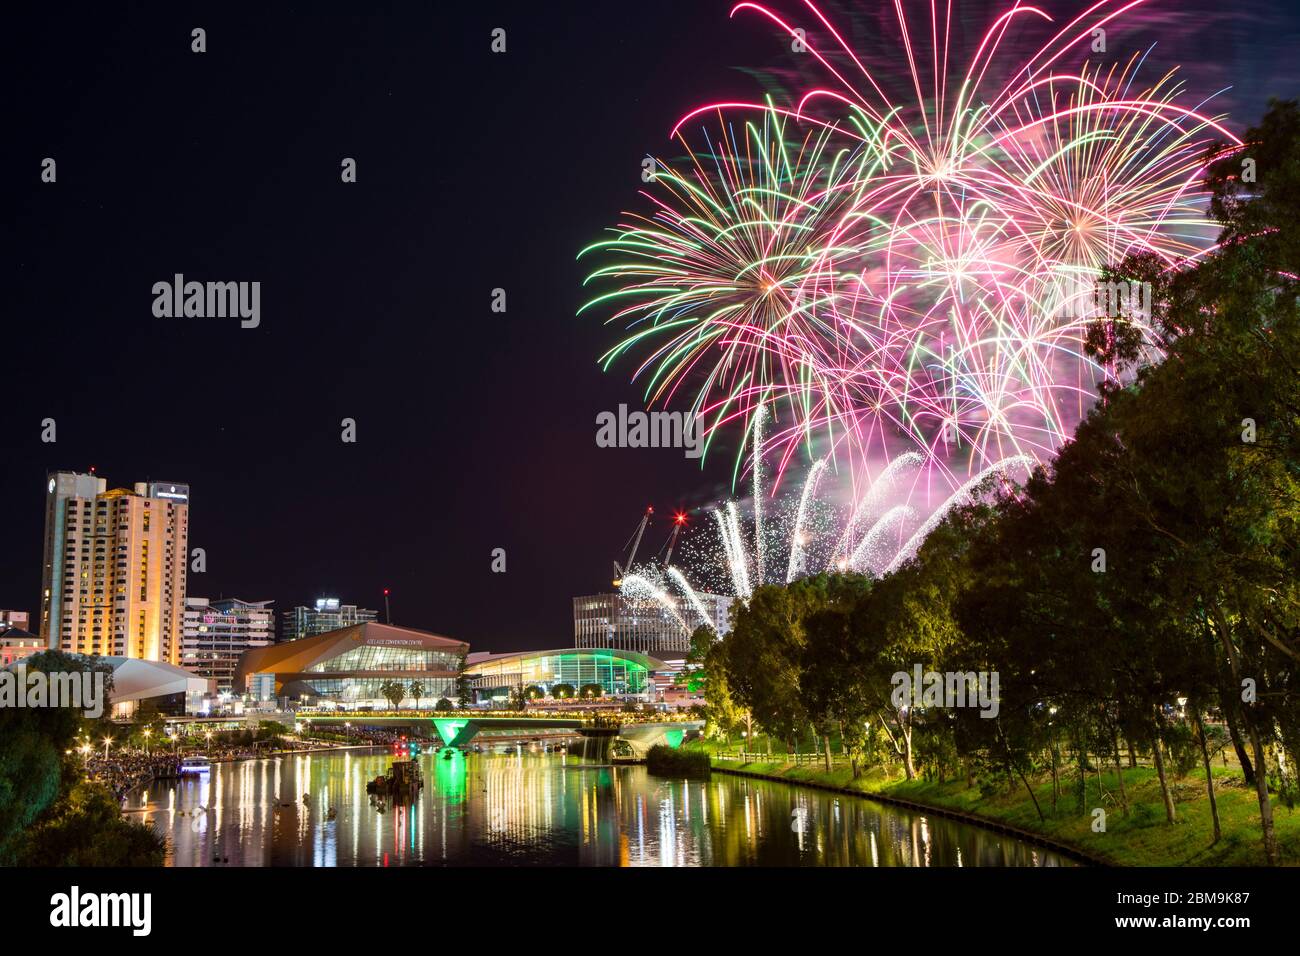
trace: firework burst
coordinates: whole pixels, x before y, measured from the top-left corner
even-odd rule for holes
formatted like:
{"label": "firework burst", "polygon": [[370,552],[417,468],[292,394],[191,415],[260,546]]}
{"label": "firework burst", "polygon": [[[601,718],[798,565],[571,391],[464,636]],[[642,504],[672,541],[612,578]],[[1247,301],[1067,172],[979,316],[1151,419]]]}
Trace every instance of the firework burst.
{"label": "firework burst", "polygon": [[[898,42],[893,60],[863,59],[814,0],[789,1],[790,15],[760,3],[740,2],[731,13],[764,18],[803,43],[822,76],[786,102],[712,103],[689,113],[672,132],[690,154],[684,163],[659,162],[648,213],[629,215],[610,238],[583,251],[603,260],[587,281],[615,285],[586,304],[629,332],[602,361],[638,356],[633,375],[645,381],[647,403],[678,403],[703,416],[709,437],[733,425],[743,437],[736,470],[753,457],[757,415],[768,414],[774,490],[794,457],[844,459],[856,485],[868,485],[880,464],[915,451],[949,491],[1007,459],[1043,459],[1057,448],[1107,375],[1082,353],[1083,328],[1093,319],[1088,292],[1101,267],[1144,252],[1176,268],[1206,251],[1212,239],[1199,182],[1209,141],[1235,138],[1217,119],[1181,105],[1182,89],[1174,73],[1142,81],[1143,50],[1088,63],[1095,35],[1145,0],[1102,0],[1059,27],[1044,10],[1017,3],[990,21],[968,57],[954,38],[954,5],[892,3]],[[786,572],[806,561],[795,549]]]}

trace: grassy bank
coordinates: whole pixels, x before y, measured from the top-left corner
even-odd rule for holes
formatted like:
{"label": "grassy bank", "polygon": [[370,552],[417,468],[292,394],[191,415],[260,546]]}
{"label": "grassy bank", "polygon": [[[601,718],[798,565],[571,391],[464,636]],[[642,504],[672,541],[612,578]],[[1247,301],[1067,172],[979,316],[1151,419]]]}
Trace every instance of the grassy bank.
{"label": "grassy bank", "polygon": [[[1216,845],[1204,779],[1190,776],[1172,784],[1178,822],[1168,825],[1155,770],[1142,767],[1126,770],[1124,776],[1129,802],[1128,816],[1121,811],[1116,773],[1102,774],[1106,797],[1101,797],[1095,776],[1088,783],[1085,815],[1077,814],[1072,781],[1064,781],[1055,814],[1052,810],[1052,785],[1050,779],[1034,783],[1034,792],[1046,819],[1041,821],[1023,785],[988,795],[962,781],[904,781],[872,771],[855,780],[847,768],[829,772],[806,764],[797,766],[774,757],[772,763],[714,759],[714,767],[845,789],[867,795],[883,795],[956,811],[1009,825],[1076,848],[1089,856],[1120,866],[1233,866],[1264,865],[1256,798],[1235,768],[1218,768],[1215,773],[1215,792],[1223,835]],[[1274,803],[1275,824],[1283,861],[1289,865],[1300,865],[1300,809],[1292,810]],[[1106,812],[1106,833],[1093,833],[1091,809],[1102,806]]]}

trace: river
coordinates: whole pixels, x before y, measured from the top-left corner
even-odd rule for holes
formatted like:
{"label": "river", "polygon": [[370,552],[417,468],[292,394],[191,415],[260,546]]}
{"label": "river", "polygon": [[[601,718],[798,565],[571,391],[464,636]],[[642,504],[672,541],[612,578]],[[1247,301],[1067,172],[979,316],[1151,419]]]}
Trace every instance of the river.
{"label": "river", "polygon": [[695,866],[1072,866],[1058,854],[1000,834],[934,815],[914,813],[858,797],[719,773],[707,782],[655,777],[640,766],[608,766],[558,754],[530,753],[420,757],[426,785],[414,806],[376,809],[364,786],[392,762],[388,751],[378,750],[290,755],[214,765],[210,774],[154,783],[131,794],[124,807],[131,817],[148,822],[169,839],[168,866],[391,866],[426,865]]}

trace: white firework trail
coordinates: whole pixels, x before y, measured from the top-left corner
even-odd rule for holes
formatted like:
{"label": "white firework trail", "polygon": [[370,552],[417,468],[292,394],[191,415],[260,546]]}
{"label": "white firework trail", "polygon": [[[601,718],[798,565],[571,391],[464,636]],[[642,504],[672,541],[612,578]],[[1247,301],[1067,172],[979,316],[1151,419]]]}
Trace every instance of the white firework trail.
{"label": "white firework trail", "polygon": [[923,523],[894,556],[884,570],[886,574],[893,573],[906,561],[910,559],[930,532],[934,530],[952,508],[970,502],[973,489],[990,476],[1000,472],[1005,472],[1018,465],[1030,471],[1036,463],[1035,459],[1027,455],[1017,455],[1002,459],[985,468],[962,485]]}
{"label": "white firework trail", "polygon": [[726,522],[728,535],[731,542],[731,549],[735,562],[732,573],[734,579],[738,580],[740,585],[736,593],[746,601],[752,594],[748,569],[748,556],[746,552],[741,534],[741,527],[736,501],[729,501],[727,505]]}
{"label": "white firework trail", "polygon": [[670,615],[681,628],[689,633],[690,629],[677,610],[675,601],[669,594],[642,574],[636,573],[624,576],[622,586],[624,593],[631,593],[632,597],[650,598],[660,605],[665,612]]}
{"label": "white firework trail", "polygon": [[792,582],[804,569],[805,546],[804,526],[810,502],[815,495],[822,476],[825,474],[828,463],[826,457],[815,462],[804,484],[790,542],[790,553],[786,579],[787,583]]}
{"label": "white firework trail", "polygon": [[750,593],[746,563],[746,558],[740,538],[734,502],[728,502],[726,514],[721,508],[715,508],[713,513],[719,528],[719,537],[723,547],[725,561],[731,577],[733,589],[737,597],[747,599]]}
{"label": "white firework trail", "polygon": [[700,618],[702,623],[711,627],[716,627],[715,623],[710,617],[702,602],[681,571],[675,567],[668,566],[668,574],[678,586]]}
{"label": "white firework trail", "polygon": [[924,462],[923,456],[916,452],[906,452],[891,461],[859,500],[838,541],[830,553],[827,570],[831,570],[843,557],[856,530],[870,518],[874,520],[884,498],[892,489],[899,476],[908,468],[919,468]]}
{"label": "white firework trail", "polygon": [[873,525],[848,560],[848,569],[855,571],[865,570],[877,575],[885,561],[895,553],[896,545],[890,541],[896,541],[903,528],[915,520],[917,512],[908,505],[898,505],[885,512]]}

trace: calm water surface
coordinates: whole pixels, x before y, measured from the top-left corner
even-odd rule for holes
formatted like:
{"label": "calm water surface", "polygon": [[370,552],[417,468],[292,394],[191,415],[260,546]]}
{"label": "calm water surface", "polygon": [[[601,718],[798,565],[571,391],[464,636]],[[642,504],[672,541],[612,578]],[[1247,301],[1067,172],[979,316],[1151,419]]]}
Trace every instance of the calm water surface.
{"label": "calm water surface", "polygon": [[134,818],[146,820],[169,839],[168,864],[179,866],[367,866],[452,865],[712,866],[761,865],[904,866],[1057,866],[1071,863],[1048,850],[940,817],[915,814],[860,798],[721,774],[706,782],[654,777],[638,766],[607,766],[551,754],[423,756],[425,787],[415,806],[377,809],[365,791],[366,782],[383,773],[393,758],[384,750],[288,756],[215,765],[211,774],[158,784],[132,794],[125,806]]}

